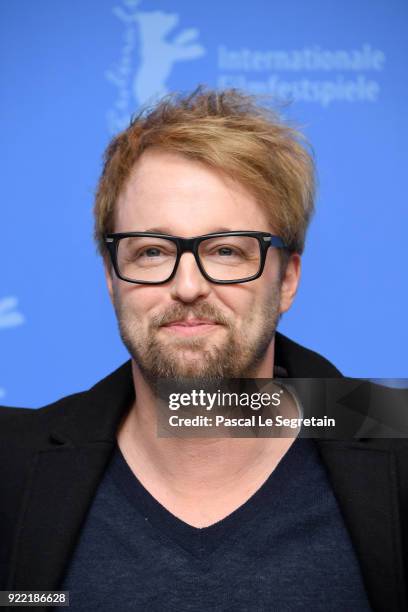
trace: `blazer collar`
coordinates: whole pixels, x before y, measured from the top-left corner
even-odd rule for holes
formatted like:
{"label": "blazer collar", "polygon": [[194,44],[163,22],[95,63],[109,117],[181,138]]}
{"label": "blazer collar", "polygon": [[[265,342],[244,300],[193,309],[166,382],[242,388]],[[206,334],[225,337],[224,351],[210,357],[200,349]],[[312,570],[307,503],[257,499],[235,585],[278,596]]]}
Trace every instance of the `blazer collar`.
{"label": "blazer collar", "polygon": [[105,442],[114,443],[116,439],[116,434],[120,421],[134,402],[135,396],[132,373],[131,361],[129,360],[112,373],[100,381],[89,390],[76,396],[68,397],[61,407],[61,416],[56,421],[56,425],[51,432],[51,439],[56,442],[62,444],[80,445],[90,442]]}

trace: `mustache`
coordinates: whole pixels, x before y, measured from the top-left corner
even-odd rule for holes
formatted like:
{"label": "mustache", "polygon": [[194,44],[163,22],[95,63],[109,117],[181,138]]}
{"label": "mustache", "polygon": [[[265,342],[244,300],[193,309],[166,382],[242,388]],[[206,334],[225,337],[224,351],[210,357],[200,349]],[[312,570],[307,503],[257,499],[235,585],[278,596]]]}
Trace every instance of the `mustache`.
{"label": "mustache", "polygon": [[150,326],[153,328],[158,328],[165,325],[192,317],[192,318],[209,320],[214,323],[224,325],[230,328],[231,324],[229,319],[214,306],[204,301],[203,303],[192,306],[185,306],[181,304],[176,304],[160,314],[154,315],[151,320]]}

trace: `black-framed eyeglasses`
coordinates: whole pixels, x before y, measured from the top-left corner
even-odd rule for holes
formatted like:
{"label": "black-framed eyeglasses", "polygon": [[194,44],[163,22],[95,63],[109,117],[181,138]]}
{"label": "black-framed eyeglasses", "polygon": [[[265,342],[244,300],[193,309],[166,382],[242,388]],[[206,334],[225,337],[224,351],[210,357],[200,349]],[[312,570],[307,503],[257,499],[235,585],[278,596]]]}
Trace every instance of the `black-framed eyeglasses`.
{"label": "black-framed eyeglasses", "polygon": [[171,280],[176,273],[182,254],[188,252],[193,254],[201,274],[210,282],[220,284],[228,284],[249,282],[261,276],[264,269],[268,247],[283,249],[287,248],[281,238],[266,232],[250,231],[234,231],[214,233],[188,238],[149,232],[110,233],[105,235],[105,241],[116,275],[124,281],[140,284],[163,284]]}

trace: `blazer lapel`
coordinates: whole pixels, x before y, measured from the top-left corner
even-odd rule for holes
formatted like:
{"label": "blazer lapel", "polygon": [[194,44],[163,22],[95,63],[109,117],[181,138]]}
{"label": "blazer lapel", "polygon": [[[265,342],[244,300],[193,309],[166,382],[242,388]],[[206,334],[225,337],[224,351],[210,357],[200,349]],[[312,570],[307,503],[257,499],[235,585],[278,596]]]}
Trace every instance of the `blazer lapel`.
{"label": "blazer lapel", "polygon": [[78,448],[67,448],[63,446],[38,452],[34,457],[30,479],[25,492],[25,499],[21,511],[17,536],[14,543],[8,588],[18,590],[47,590],[58,589],[67,562],[74,547],[84,518],[113,448],[113,443],[101,442]]}
{"label": "blazer lapel", "polygon": [[317,441],[322,458],[328,470],[330,479],[352,539],[361,567],[371,604],[375,610],[389,610],[402,611],[407,609],[405,583],[403,570],[401,520],[399,513],[396,464],[396,458],[381,440],[366,440],[353,442],[325,441]]}

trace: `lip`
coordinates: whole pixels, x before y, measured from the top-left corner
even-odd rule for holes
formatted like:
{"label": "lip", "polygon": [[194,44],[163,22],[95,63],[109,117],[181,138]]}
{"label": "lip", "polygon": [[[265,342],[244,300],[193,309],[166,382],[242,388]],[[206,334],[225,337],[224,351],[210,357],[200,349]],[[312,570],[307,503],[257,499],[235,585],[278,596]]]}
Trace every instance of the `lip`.
{"label": "lip", "polygon": [[187,335],[202,334],[213,330],[220,325],[212,321],[203,319],[188,319],[186,320],[182,320],[176,321],[163,325],[162,328],[174,333],[183,335]]}

